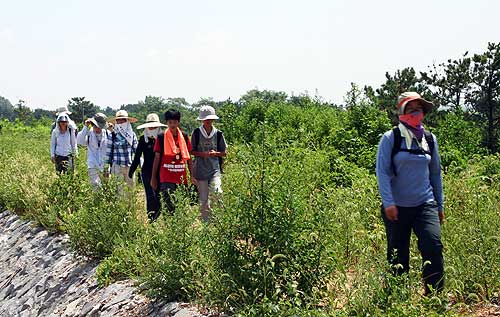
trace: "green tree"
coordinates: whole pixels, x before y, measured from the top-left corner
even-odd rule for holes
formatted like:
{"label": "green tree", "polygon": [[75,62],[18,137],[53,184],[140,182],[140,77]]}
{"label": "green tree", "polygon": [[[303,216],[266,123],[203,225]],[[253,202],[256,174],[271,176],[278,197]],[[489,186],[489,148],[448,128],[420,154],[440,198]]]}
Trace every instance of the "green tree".
{"label": "green tree", "polygon": [[498,148],[498,129],[500,118],[500,42],[498,43],[489,43],[487,51],[482,54],[475,54],[472,59],[471,76],[472,83],[471,88],[466,97],[469,105],[476,111],[480,118],[486,120],[486,141],[488,149],[492,152],[497,152]]}
{"label": "green tree", "polygon": [[25,101],[20,99],[16,105],[15,108],[15,115],[18,120],[27,124],[31,123],[33,120],[33,113],[30,108],[25,105]]}
{"label": "green tree", "polygon": [[0,97],[0,118],[6,118],[10,120],[12,120],[13,119],[15,115],[14,108],[11,103],[8,99],[1,96]]}
{"label": "green tree", "polygon": [[471,65],[471,58],[467,57],[468,53],[467,51],[461,59],[455,60],[450,59],[445,63],[443,63],[429,67],[429,72],[421,72],[421,77],[426,83],[432,87],[434,91],[433,98],[435,102],[441,105],[449,106],[455,110],[460,109],[465,105],[465,95],[470,87],[471,81],[470,67]]}
{"label": "green tree", "polygon": [[88,117],[93,115],[97,112],[99,112],[99,108],[91,102],[89,100],[85,100],[85,97],[74,97],[68,100],[68,108],[72,113],[72,119],[76,122],[83,123]]}

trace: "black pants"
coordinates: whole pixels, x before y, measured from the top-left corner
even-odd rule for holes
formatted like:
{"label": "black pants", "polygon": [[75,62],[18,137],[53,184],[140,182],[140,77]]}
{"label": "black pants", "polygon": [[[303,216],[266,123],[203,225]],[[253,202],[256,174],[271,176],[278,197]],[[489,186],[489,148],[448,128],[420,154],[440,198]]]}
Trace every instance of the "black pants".
{"label": "black pants", "polygon": [[63,156],[55,155],[55,167],[57,172],[62,173],[66,173],[69,171],[73,172],[74,170],[74,165],[73,158],[71,155],[67,156]]}
{"label": "black pants", "polygon": [[429,284],[434,290],[441,291],[444,284],[444,262],[442,252],[443,246],[441,242],[441,230],[439,220],[437,203],[433,202],[429,202],[415,207],[398,207],[398,220],[394,222],[389,221],[385,215],[384,209],[382,207],[382,216],[385,225],[387,237],[387,259],[392,266],[399,264],[403,267],[395,268],[395,274],[401,274],[409,271],[409,253],[411,230],[413,230],[418,240],[418,248],[422,256],[423,268],[422,275],[425,285],[425,291],[427,295],[430,291]]}
{"label": "black pants", "polygon": [[150,221],[154,221],[158,217],[159,213],[160,206],[159,197],[159,192],[153,189],[150,184],[151,179],[151,175],[147,173],[142,172],[141,175],[142,182],[145,190],[146,198],[146,205],[148,216]]}
{"label": "black pants", "polygon": [[175,207],[173,194],[176,189],[178,185],[174,183],[160,183],[159,200],[158,199],[159,205],[159,209],[149,215],[150,221],[154,221],[159,217],[161,208],[166,208],[169,213],[173,214],[175,210]]}

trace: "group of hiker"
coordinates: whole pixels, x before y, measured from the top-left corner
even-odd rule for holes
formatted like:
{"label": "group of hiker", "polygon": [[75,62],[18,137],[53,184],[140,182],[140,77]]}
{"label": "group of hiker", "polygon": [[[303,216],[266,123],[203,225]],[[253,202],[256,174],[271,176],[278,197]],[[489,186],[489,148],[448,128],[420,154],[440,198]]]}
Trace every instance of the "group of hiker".
{"label": "group of hiker", "polygon": [[[148,115],[145,123],[136,128],[145,130],[139,140],[130,125],[138,120],[129,116],[125,110],[118,111],[115,117],[108,120],[104,114],[99,113],[86,121],[83,129],[75,136],[76,125],[71,120],[67,108],[57,112],[57,125],[52,134],[51,150],[52,160],[59,172],[73,167],[71,153],[78,153],[76,144],[88,147],[88,173],[91,184],[98,187],[101,182],[101,175],[105,176],[110,173],[130,186],[134,185],[134,173],[143,159],[141,173],[146,195],[148,216],[152,222],[158,218],[162,206],[172,214],[176,208],[171,195],[180,185],[196,184],[199,196],[201,217],[205,222],[210,219],[209,192],[221,193],[221,158],[226,155],[226,144],[222,132],[213,126],[213,121],[219,119],[213,107],[203,106],[197,119],[202,122],[201,126],[193,131],[190,137],[180,129],[181,114],[178,110],[170,109],[164,113],[164,123],[160,122],[158,115],[153,113]],[[422,124],[423,117],[431,111],[433,104],[415,92],[404,92],[398,100],[399,125],[381,136],[376,159],[376,174],[382,203],[381,212],[387,235],[387,259],[394,269],[394,275],[409,272],[409,258],[410,238],[412,229],[418,238],[418,247],[422,257],[425,294],[429,294],[432,290],[441,291],[443,287],[444,271],[440,226],[444,219],[443,194],[439,152],[435,135],[425,130]]]}
{"label": "group of hiker", "polygon": [[147,115],[145,123],[138,126],[137,130],[144,130],[139,140],[131,124],[137,122],[138,118],[130,117],[125,109],[117,111],[115,117],[109,119],[102,113],[98,113],[85,121],[83,129],[77,133],[77,126],[69,117],[71,113],[65,106],[57,109],[56,120],[51,137],[51,158],[57,172],[63,173],[74,170],[74,159],[78,152],[77,144],[87,148],[87,165],[90,184],[97,189],[111,174],[120,184],[119,190],[123,193],[124,183],[132,190],[135,186],[135,173],[140,165],[141,177],[145,192],[147,213],[150,221],[155,221],[159,216],[162,208],[172,214],[175,210],[173,194],[180,185],[188,189],[189,184],[196,186],[199,198],[201,219],[206,222],[210,220],[211,212],[209,193],[213,193],[211,199],[216,199],[222,193],[221,182],[222,162],[221,158],[226,156],[226,144],[223,133],[214,126],[213,121],[219,119],[212,106],[202,106],[197,119],[203,124],[192,132],[191,138],[180,129],[181,113],[174,108],[164,112],[164,123],[160,122],[158,114],[152,113]]}

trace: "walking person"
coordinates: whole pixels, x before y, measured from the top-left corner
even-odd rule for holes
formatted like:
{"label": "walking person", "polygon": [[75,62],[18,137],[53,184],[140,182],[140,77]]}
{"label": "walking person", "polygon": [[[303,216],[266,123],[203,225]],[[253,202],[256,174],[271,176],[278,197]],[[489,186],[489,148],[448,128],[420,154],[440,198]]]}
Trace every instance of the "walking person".
{"label": "walking person", "polygon": [[145,192],[147,212],[150,221],[154,220],[158,213],[160,208],[158,191],[151,187],[151,181],[153,177],[158,180],[159,176],[159,172],[153,173],[153,165],[155,157],[154,147],[158,135],[163,133],[162,127],[166,127],[166,125],[161,123],[159,117],[156,113],[151,113],[147,115],[145,123],[137,127],[137,129],[144,129],[144,134],[139,139],[138,146],[135,152],[133,161],[128,173],[129,178],[132,178],[134,173],[141,162],[142,157],[143,161],[141,165],[141,177]]}
{"label": "walking person", "polygon": [[409,271],[409,253],[411,230],[418,238],[418,248],[422,256],[423,268],[422,274],[425,288],[425,294],[429,294],[431,290],[442,291],[444,283],[444,262],[442,253],[441,230],[440,226],[444,219],[442,179],[439,154],[436,137],[422,127],[423,117],[431,111],[433,104],[414,92],[405,92],[398,98],[399,125],[382,136],[378,149],[376,165],[376,171],[379,190],[383,204],[381,212],[386,229],[387,239],[387,259],[393,267],[396,274],[401,274]]}
{"label": "walking person", "polygon": [[[78,128],[76,124],[70,117],[70,116],[72,113],[73,112],[69,111],[67,106],[61,106],[56,109],[56,119],[60,114],[64,114],[67,115],[68,119],[68,127],[71,129],[75,136],[76,137],[78,132]],[[52,132],[55,128],[57,124],[57,120],[52,124],[51,129]]]}
{"label": "walking person", "polygon": [[[155,157],[153,165],[153,175],[159,174],[159,178],[160,182],[159,187],[162,207],[169,211],[172,214],[175,210],[175,206],[172,195],[180,185],[188,186],[188,180],[186,168],[189,170],[192,184],[196,183],[192,175],[192,162],[190,158],[191,144],[188,135],[179,128],[181,117],[181,113],[177,110],[171,109],[165,112],[165,121],[168,127],[163,133],[159,134],[154,147]],[[151,180],[151,187],[156,190],[158,187],[158,180],[154,176]],[[152,222],[159,217],[159,211],[151,216]]]}
{"label": "walking person", "polygon": [[87,159],[88,173],[90,184],[95,188],[101,185],[104,174],[104,159],[106,154],[108,133],[107,129],[107,117],[102,113],[96,113],[93,117],[86,120],[83,129],[77,134],[77,142],[79,146],[87,147]]}
{"label": "walking person", "polygon": [[209,197],[209,193],[212,193],[212,199],[217,199],[222,192],[221,184],[222,164],[222,158],[226,156],[226,143],[222,132],[213,126],[213,121],[220,118],[215,113],[215,109],[210,106],[202,106],[197,120],[201,121],[202,125],[193,131],[191,140],[193,148],[192,153],[195,157],[194,168],[194,174],[197,184],[199,196],[201,217],[203,221],[208,222],[211,216],[211,209]]}
{"label": "walking person", "polygon": [[55,165],[56,172],[65,173],[69,171],[74,171],[74,158],[78,153],[76,138],[73,128],[69,127],[69,118],[67,114],[61,113],[56,119],[56,125],[51,134],[50,151],[52,161]]}
{"label": "walking person", "polygon": [[[129,188],[134,188],[135,184],[134,177],[129,177],[129,170],[132,163],[132,159],[138,144],[138,141],[136,135],[133,131],[131,124],[137,121],[137,118],[129,117],[127,111],[123,110],[116,111],[116,116],[110,120],[108,120],[114,124],[113,132],[108,133],[105,160],[106,167],[105,170],[118,179],[126,182]],[[122,190],[120,187],[120,193]]]}

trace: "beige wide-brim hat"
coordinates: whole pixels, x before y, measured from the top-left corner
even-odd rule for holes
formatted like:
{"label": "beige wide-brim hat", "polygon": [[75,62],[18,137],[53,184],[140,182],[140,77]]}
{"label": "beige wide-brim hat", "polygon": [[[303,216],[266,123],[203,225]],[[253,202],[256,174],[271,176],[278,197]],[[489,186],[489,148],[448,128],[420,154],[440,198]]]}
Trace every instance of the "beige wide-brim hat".
{"label": "beige wide-brim hat", "polygon": [[156,113],[151,113],[147,115],[146,119],[146,123],[142,124],[137,127],[137,129],[153,128],[160,127],[166,127],[166,125],[161,123],[159,117]]}
{"label": "beige wide-brim hat", "polygon": [[433,106],[433,103],[424,99],[421,95],[415,92],[404,92],[399,96],[398,101],[397,107],[399,111],[400,114],[404,114],[405,108],[407,103],[414,100],[419,100],[422,105],[424,113],[428,113],[432,110]]}
{"label": "beige wide-brim hat", "polygon": [[198,118],[196,119],[200,121],[209,120],[216,120],[220,118],[215,114],[215,110],[213,107],[209,106],[203,106],[200,108],[200,112]]}
{"label": "beige wide-brim hat", "polygon": [[130,123],[134,123],[138,121],[138,119],[133,117],[129,117],[128,114],[129,113],[125,110],[119,110],[118,112],[117,110],[115,117],[110,118],[110,119],[107,121],[116,124],[116,119],[127,119]]}
{"label": "beige wide-brim hat", "polygon": [[69,115],[73,114],[71,113],[73,112],[69,111],[67,106],[61,106],[56,109],[56,116],[60,115],[58,114],[64,114],[62,113]]}

